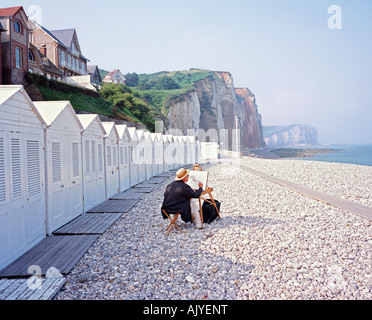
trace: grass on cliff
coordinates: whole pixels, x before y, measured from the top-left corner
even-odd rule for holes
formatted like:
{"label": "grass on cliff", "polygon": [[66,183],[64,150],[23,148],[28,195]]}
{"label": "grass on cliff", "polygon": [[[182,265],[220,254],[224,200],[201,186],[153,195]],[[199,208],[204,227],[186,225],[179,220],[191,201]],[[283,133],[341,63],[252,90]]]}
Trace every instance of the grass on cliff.
{"label": "grass on cliff", "polygon": [[[215,77],[215,74],[208,70],[200,69],[191,69],[189,70],[168,72],[164,71],[152,74],[139,74],[139,85],[133,88],[133,89],[145,98],[147,102],[154,106],[165,116],[168,116],[170,101],[187,93],[195,90],[195,86],[198,81],[211,77]],[[163,81],[168,77],[173,81]],[[171,84],[170,88],[164,87],[167,84]],[[163,86],[162,90],[158,89]]]}
{"label": "grass on cliff", "polygon": [[105,84],[99,92],[71,85],[58,81],[48,79],[44,76],[31,73],[26,73],[26,80],[30,87],[33,85],[38,89],[44,101],[60,101],[62,100],[69,101],[75,110],[104,115],[112,118],[136,123],[143,124],[151,131],[155,131],[155,118],[162,116],[152,105],[151,107],[140,94],[132,92],[132,90],[126,86],[113,84]]}

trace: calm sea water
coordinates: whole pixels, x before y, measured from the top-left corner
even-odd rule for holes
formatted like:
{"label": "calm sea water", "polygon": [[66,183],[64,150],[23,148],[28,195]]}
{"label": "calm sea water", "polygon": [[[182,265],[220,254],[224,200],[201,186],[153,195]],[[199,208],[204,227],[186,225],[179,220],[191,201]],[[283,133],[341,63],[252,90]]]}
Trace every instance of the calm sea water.
{"label": "calm sea water", "polygon": [[333,149],[337,149],[342,150],[342,152],[325,154],[318,154],[313,157],[302,160],[320,161],[327,162],[346,163],[355,164],[359,165],[372,166],[372,145],[327,145],[329,146],[313,147],[316,149],[322,148]]}

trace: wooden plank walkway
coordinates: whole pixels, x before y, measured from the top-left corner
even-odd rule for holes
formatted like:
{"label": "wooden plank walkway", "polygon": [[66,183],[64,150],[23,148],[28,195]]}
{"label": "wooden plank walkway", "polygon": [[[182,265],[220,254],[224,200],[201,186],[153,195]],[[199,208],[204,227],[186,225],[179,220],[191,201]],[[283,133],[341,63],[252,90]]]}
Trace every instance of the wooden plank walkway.
{"label": "wooden plank walkway", "polygon": [[132,190],[135,190],[139,188],[154,188],[158,186],[158,184],[150,183],[141,183],[132,187]]}
{"label": "wooden plank walkway", "polygon": [[153,184],[160,184],[167,180],[169,178],[151,178],[146,182]]}
{"label": "wooden plank walkway", "polygon": [[52,233],[55,235],[101,235],[107,231],[118,219],[122,217],[122,213],[113,214],[109,213],[105,213],[99,214],[93,213],[91,214],[85,214],[81,216],[54,232]]}
{"label": "wooden plank walkway", "polygon": [[153,191],[154,187],[137,187],[139,188],[135,188],[132,190],[136,193],[151,193]]}
{"label": "wooden plank walkway", "polygon": [[0,279],[0,300],[51,300],[63,286],[66,282],[66,278],[57,278],[55,279],[40,279],[40,283],[34,287],[29,285],[30,279]]}
{"label": "wooden plank walkway", "polygon": [[135,200],[108,200],[88,211],[88,213],[127,213],[138,203],[139,199]]}
{"label": "wooden plank walkway", "polygon": [[323,193],[291,182],[281,179],[251,168],[241,165],[241,168],[251,173],[264,179],[272,182],[291,190],[316,200],[346,211],[350,212],[368,220],[372,220],[372,208],[350,201],[346,200]]}
{"label": "wooden plank walkway", "polygon": [[145,194],[146,193],[140,193],[142,192],[132,189],[130,189],[122,193],[116,195],[110,198],[110,200],[138,200],[142,198]]}
{"label": "wooden plank walkway", "polygon": [[52,267],[56,267],[62,274],[66,275],[72,270],[75,265],[99,237],[98,235],[80,235],[76,236],[55,236],[47,237],[38,244],[12,263],[0,271],[0,278],[13,278],[30,277],[28,270],[29,267],[34,265],[40,267],[43,276]]}

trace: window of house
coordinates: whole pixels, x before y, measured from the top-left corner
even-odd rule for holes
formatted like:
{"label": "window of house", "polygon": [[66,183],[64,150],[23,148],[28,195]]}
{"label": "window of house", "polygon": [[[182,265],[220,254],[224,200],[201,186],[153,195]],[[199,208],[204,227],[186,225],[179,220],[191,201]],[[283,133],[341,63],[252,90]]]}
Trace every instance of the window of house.
{"label": "window of house", "polygon": [[29,50],[28,55],[28,57],[29,61],[34,62],[35,62],[35,58],[32,52]]}
{"label": "window of house", "polygon": [[19,33],[23,32],[22,31],[22,28],[20,22],[16,20],[14,23],[15,31]]}
{"label": "window of house", "polygon": [[61,66],[65,66],[65,55],[64,51],[60,51],[60,64]]}
{"label": "window of house", "polygon": [[21,69],[22,67],[22,49],[18,47],[16,47],[16,68]]}

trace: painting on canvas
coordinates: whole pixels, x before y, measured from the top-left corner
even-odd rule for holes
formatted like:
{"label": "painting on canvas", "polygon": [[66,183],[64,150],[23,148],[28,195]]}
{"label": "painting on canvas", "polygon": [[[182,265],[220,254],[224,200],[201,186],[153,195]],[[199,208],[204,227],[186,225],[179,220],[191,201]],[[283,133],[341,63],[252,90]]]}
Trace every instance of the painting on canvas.
{"label": "painting on canvas", "polygon": [[206,171],[190,171],[189,176],[189,181],[186,183],[194,190],[198,190],[199,188],[198,184],[201,182],[203,183],[203,190],[206,190],[208,181],[208,177],[209,173]]}

